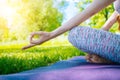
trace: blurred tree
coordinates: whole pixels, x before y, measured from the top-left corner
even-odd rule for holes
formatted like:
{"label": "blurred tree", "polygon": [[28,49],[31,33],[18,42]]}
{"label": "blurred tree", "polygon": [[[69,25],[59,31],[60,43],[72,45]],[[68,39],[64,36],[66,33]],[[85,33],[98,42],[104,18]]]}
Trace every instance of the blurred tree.
{"label": "blurred tree", "polygon": [[30,32],[37,31],[51,31],[60,26],[63,18],[63,16],[57,9],[53,7],[53,0],[18,0],[14,1],[16,0],[11,1],[13,0],[8,0],[8,2],[9,6],[14,7],[15,10],[16,8],[16,15],[14,15],[13,21],[14,23],[10,26],[12,26],[10,31],[12,36],[12,33],[14,33],[17,38],[20,39],[24,39],[28,36]]}
{"label": "blurred tree", "polygon": [[[92,17],[87,21],[84,23],[83,24],[83,25],[90,26],[94,28],[96,28],[100,29],[104,24],[110,16],[114,11],[114,9],[113,4],[109,6],[98,13]],[[83,1],[84,0],[80,1],[77,5],[77,6],[80,10],[81,11],[85,9],[92,1],[93,0],[85,0]],[[116,23],[114,26],[113,24],[113,26],[110,30],[111,32],[115,32],[118,31],[117,27],[118,27]]]}
{"label": "blurred tree", "polygon": [[97,28],[101,28],[111,15],[114,11],[113,5],[111,5],[109,6],[98,13],[90,19],[91,21],[89,24],[94,27]]}
{"label": "blurred tree", "polygon": [[[1,30],[0,33],[0,40],[2,40],[4,32],[6,36],[6,37],[10,37],[12,41],[13,40],[22,39],[26,39],[26,37],[31,33],[29,32],[38,31],[51,31],[60,26],[62,22],[63,18],[63,14],[58,11],[59,10],[54,7],[54,2],[60,0],[7,0],[8,2],[7,1],[8,6],[13,7],[16,12],[13,17],[11,22],[13,22],[9,26],[10,29],[8,31],[7,25],[7,21],[3,20],[5,19],[0,18],[1,19],[0,22],[2,22],[0,29]],[[101,28],[112,13],[114,10],[113,5],[111,5],[101,11],[85,22],[80,25],[95,27],[93,28]],[[80,11],[84,10],[92,1],[93,0],[81,0],[80,2],[76,2],[76,7],[79,8]],[[61,6],[67,6],[68,4],[69,3],[65,0],[61,0],[61,4],[60,2],[57,7],[61,8],[59,9],[65,9]],[[115,32],[117,31],[117,24],[115,24],[111,29],[110,31]],[[4,28],[3,26],[4,24]]]}
{"label": "blurred tree", "polygon": [[9,30],[7,26],[7,21],[2,17],[0,17],[0,41],[6,40],[7,39],[9,35],[7,34],[9,34]]}

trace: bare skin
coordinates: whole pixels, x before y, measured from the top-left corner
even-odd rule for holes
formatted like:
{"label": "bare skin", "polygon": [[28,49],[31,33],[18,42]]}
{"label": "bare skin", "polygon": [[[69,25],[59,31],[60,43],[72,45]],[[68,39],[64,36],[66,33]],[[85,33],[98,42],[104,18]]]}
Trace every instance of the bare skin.
{"label": "bare skin", "polygon": [[[95,54],[89,54],[89,52],[86,56],[86,60],[91,63],[113,63],[113,62],[104,58],[102,58],[102,57]],[[119,15],[115,10],[113,13],[103,26],[102,29],[106,31],[110,31],[109,30],[117,20],[117,16]]]}
{"label": "bare skin", "polygon": [[[31,33],[30,38],[30,44],[22,48],[24,50],[34,46],[39,45],[47,41],[60,35],[61,34],[62,34],[71,29],[74,27],[78,26],[80,24],[95,14],[101,10],[106,7],[110,4],[114,2],[116,0],[93,0],[93,2],[82,12],[78,14],[69,20],[64,24],[55,30],[51,32],[40,32],[42,31],[38,32],[35,32]],[[41,37],[37,40],[33,40],[34,35],[40,35]]]}
{"label": "bare skin", "polygon": [[106,63],[108,64],[115,63],[102,57],[95,54],[87,54],[85,57],[87,61],[87,62],[94,63]]}
{"label": "bare skin", "polygon": [[[51,32],[46,32],[42,31],[36,32],[31,33],[30,38],[30,44],[26,46],[25,46],[21,49],[24,50],[34,46],[39,45],[45,42],[58,36],[73,28],[77,26],[86,20],[91,17],[98,12],[109,5],[110,4],[114,2],[116,0],[93,0],[93,2],[82,12],[78,14],[69,20],[64,24],[55,30]],[[39,35],[41,37],[37,40],[33,40],[33,39],[35,35]]]}

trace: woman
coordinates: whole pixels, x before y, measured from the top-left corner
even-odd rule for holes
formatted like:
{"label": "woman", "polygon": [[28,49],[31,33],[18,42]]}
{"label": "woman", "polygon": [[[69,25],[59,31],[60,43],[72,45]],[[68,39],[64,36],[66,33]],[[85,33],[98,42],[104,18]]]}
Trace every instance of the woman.
{"label": "woman", "polygon": [[[118,31],[119,30],[120,31],[120,0],[118,0],[114,2],[114,6],[115,10],[108,20],[107,21],[102,28],[102,30],[109,31],[109,30],[116,21],[119,23]],[[86,57],[87,61],[93,63],[115,63],[113,61],[109,60],[106,59],[98,55],[94,54],[87,54]],[[116,41],[115,39],[114,41]]]}
{"label": "woman", "polygon": [[[31,35],[30,40],[30,44],[27,46],[23,47],[23,49],[26,49],[34,46],[37,45],[41,44],[51,39],[56,37],[61,34],[69,30],[70,30],[70,32],[68,38],[71,43],[76,47],[79,48],[79,49],[91,54],[94,53],[97,55],[98,55],[114,62],[116,62],[120,63],[119,56],[116,58],[116,56],[112,55],[113,56],[108,56],[112,54],[101,52],[100,49],[101,51],[101,46],[103,46],[102,49],[104,46],[102,42],[100,42],[102,43],[98,45],[97,41],[96,42],[95,44],[92,40],[93,40],[92,38],[94,37],[91,37],[88,41],[88,36],[90,36],[97,36],[93,38],[96,38],[94,39],[100,41],[99,40],[99,38],[101,38],[100,36],[105,34],[107,35],[105,36],[110,35],[112,34],[107,32],[106,31],[93,29],[88,27],[76,27],[80,24],[98,12],[102,9],[114,2],[116,0],[94,0],[84,11],[78,14],[72,18],[67,22],[61,26],[57,29],[51,32],[33,32]],[[36,40],[33,40],[34,35],[39,35],[41,36],[40,39]],[[96,47],[95,50],[91,47],[97,43],[97,46],[93,46]],[[89,35],[87,36],[82,36],[83,34],[86,35],[86,33]],[[88,43],[90,42],[93,42],[93,44]],[[115,52],[115,55],[118,55],[118,53],[116,54]],[[107,37],[104,39],[108,39]],[[94,32],[95,34],[92,33]],[[102,35],[101,33],[102,31]],[[116,34],[115,36],[117,36]],[[97,37],[98,35],[99,37]]]}

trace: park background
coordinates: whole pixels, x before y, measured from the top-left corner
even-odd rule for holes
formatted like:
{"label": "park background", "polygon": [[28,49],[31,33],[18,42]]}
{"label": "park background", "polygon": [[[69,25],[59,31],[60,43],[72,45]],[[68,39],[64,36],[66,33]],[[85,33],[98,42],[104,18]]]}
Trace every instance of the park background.
{"label": "park background", "polygon": [[[39,67],[46,66],[50,65],[56,62],[61,60],[65,60],[75,56],[85,55],[85,53],[72,46],[68,41],[67,38],[68,32],[65,33],[60,36],[53,39],[35,47],[22,51],[21,48],[26,45],[29,44],[29,35],[31,32],[40,31],[46,31],[50,32],[59,27],[76,14],[84,10],[92,1],[93,0],[0,0],[0,74],[8,74],[15,73],[32,69]],[[87,26],[95,28],[100,29],[112,13],[114,10],[113,4],[106,8],[101,11],[97,14],[80,25],[85,26]],[[118,33],[118,25],[117,23],[113,25],[113,27],[109,30],[114,33]]]}

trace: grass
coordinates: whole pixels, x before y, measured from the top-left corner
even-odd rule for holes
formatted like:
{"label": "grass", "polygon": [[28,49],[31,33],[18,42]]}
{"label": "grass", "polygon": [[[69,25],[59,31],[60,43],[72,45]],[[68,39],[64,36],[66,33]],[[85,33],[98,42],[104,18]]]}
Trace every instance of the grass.
{"label": "grass", "polygon": [[44,44],[41,45],[36,47],[31,48],[27,50],[23,51],[21,49],[22,46],[26,45],[26,42],[23,43],[21,40],[22,43],[18,42],[12,42],[4,43],[0,43],[1,44],[0,47],[0,74],[8,74],[15,73],[27,70],[33,69],[38,67],[47,66],[52,64],[56,62],[57,61],[68,59],[74,56],[84,55],[84,53],[80,51],[76,48],[71,45],[67,40],[61,41],[60,41],[56,39],[55,41],[55,39],[50,41],[49,41]]}

